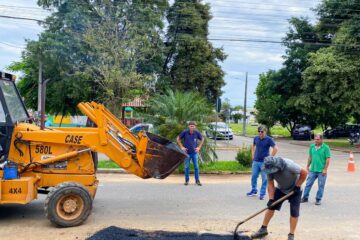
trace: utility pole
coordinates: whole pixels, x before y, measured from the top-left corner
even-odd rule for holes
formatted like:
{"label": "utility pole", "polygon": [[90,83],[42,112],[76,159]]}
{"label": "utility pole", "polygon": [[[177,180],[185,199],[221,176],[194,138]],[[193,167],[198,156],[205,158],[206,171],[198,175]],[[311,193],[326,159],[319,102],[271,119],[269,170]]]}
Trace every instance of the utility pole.
{"label": "utility pole", "polygon": [[243,131],[242,135],[245,136],[246,134],[246,112],[247,96],[247,86],[248,76],[248,72],[246,72],[245,88],[245,93],[244,104],[243,119]]}
{"label": "utility pole", "polygon": [[43,64],[41,60],[39,60],[39,64],[38,83],[38,113],[40,117],[40,128],[42,131],[45,127],[45,108],[46,90],[46,85],[49,81],[50,79],[43,80],[43,73],[42,75],[43,68]]}
{"label": "utility pole", "polygon": [[37,110],[39,115],[41,111],[41,94],[42,78],[42,69],[43,67],[42,62],[43,61],[39,60],[39,64],[38,77],[38,105]]}
{"label": "utility pole", "polygon": [[219,96],[216,101],[216,122],[215,129],[214,144],[213,158],[215,161],[215,157],[216,153],[215,154],[216,148],[217,132],[218,118],[218,114],[221,110],[221,100]]}
{"label": "utility pole", "polygon": [[45,108],[46,92],[46,88],[47,84],[50,80],[51,79],[47,79],[43,81],[42,80],[41,87],[41,109],[40,114],[41,118],[40,125],[41,130],[43,130],[45,127]]}

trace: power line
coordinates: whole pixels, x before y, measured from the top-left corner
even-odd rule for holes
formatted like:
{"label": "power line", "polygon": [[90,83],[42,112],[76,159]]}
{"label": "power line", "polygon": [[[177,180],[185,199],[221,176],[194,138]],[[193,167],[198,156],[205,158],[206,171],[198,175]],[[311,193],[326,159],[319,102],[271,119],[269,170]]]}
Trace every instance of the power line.
{"label": "power line", "polygon": [[0,44],[1,44],[14,48],[23,49],[26,47],[24,46],[22,47],[11,44],[4,42],[0,42]]}
{"label": "power line", "polygon": [[[240,22],[251,22],[270,23],[285,23],[283,22],[287,20],[285,18],[284,21],[279,21],[273,20],[275,21],[269,20],[253,19],[248,19],[230,18],[213,18],[220,21],[221,22],[242,23]],[[42,23],[45,23],[45,21],[43,20],[32,18],[22,17],[18,17],[6,15],[0,15],[0,18],[4,18],[20,20],[34,21]],[[341,26],[341,24],[326,24],[324,25],[331,26]],[[146,22],[144,18],[144,21],[133,21],[136,22],[140,22],[138,23],[145,22]]]}
{"label": "power line", "polygon": [[[257,21],[268,22],[279,22],[288,21],[288,19],[283,19],[285,18],[289,18],[293,17],[293,15],[289,16],[282,16],[276,15],[262,14],[261,16],[257,16],[257,18],[256,19],[246,18],[248,19],[232,18],[228,18],[218,17],[216,16],[212,19],[219,19],[222,21],[226,21],[226,19],[230,19],[230,21],[238,20],[245,21],[252,21],[259,22]],[[22,17],[17,17],[19,19],[31,20],[38,21],[43,21],[41,20],[32,18]],[[345,19],[327,18],[321,18],[323,19],[336,20],[343,21],[347,19]],[[248,15],[253,16],[253,14],[249,13],[241,13],[242,16],[246,16]],[[218,13],[224,13],[227,15],[233,12],[227,12],[215,11]],[[266,17],[272,17],[272,19],[261,19],[259,18],[264,18]],[[277,9],[271,9],[271,11],[275,10]],[[353,15],[349,14],[347,15],[351,16]],[[232,7],[232,9],[235,8],[237,7]],[[16,18],[15,17],[11,17],[14,18]]]}
{"label": "power line", "polygon": [[[269,6],[281,6],[290,7],[294,7],[294,5],[276,4],[278,3],[274,4],[268,3],[263,3],[263,1],[259,2],[251,2],[241,1],[239,0],[235,1],[228,0],[225,2],[240,4],[252,5],[256,5],[258,6],[259,4]],[[313,3],[320,4],[321,2],[322,1],[317,1],[319,2],[313,0],[309,0],[308,2]],[[208,0],[207,0],[204,2],[212,4],[212,2],[208,2]],[[301,3],[306,2],[305,0],[301,0]],[[216,1],[215,2],[216,4]]]}
{"label": "power line", "polygon": [[0,18],[4,18],[15,19],[22,20],[35,21],[43,23],[45,23],[45,21],[43,20],[31,18],[20,17],[10,16],[4,15],[0,15]]}
{"label": "power line", "polygon": [[[281,41],[277,41],[258,39],[245,39],[225,38],[208,38],[208,40],[213,41],[222,41],[227,42],[225,41],[234,42],[244,42],[263,43],[281,44],[285,43]],[[360,48],[360,45],[354,44],[355,45],[347,44],[339,44],[331,43],[311,42],[291,42],[288,44],[301,45],[305,45],[324,46],[330,46],[349,47],[353,47]]]}
{"label": "power line", "polygon": [[51,11],[50,9],[46,9],[38,7],[21,6],[17,5],[8,5],[0,4],[0,7],[15,8],[28,9],[32,9],[42,11]]}

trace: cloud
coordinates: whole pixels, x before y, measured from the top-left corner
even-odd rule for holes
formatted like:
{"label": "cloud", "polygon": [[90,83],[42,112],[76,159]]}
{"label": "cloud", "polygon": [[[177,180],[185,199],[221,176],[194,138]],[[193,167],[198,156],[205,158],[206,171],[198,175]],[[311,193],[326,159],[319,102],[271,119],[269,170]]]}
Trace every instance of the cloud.
{"label": "cloud", "polygon": [[223,0],[205,0],[205,2],[210,3],[213,17],[209,24],[210,39],[232,39],[232,42],[216,40],[212,42],[215,47],[223,47],[228,57],[221,65],[226,74],[225,79],[226,85],[223,89],[224,93],[223,98],[229,98],[233,105],[243,104],[243,83],[238,79],[244,79],[244,72],[249,72],[249,92],[248,90],[249,105],[252,107],[256,99],[255,91],[259,78],[259,74],[270,69],[278,69],[282,67],[283,59],[282,57],[285,53],[285,47],[278,43],[268,43],[252,41],[252,40],[273,41],[280,41],[285,35],[288,30],[289,25],[288,20],[292,17],[309,16],[310,20],[315,19],[314,14],[310,9],[315,7],[319,2],[315,1],[305,1],[297,0],[289,1],[271,0],[265,1],[255,0],[251,1]]}
{"label": "cloud", "polygon": [[[30,21],[14,19],[4,18],[0,18],[0,69],[4,69],[14,61],[20,61],[21,53],[25,47],[26,44],[25,39],[37,39],[39,33],[44,29],[35,21]],[[49,13],[36,5],[36,1],[22,0],[2,0],[0,7],[0,11],[3,15],[10,16],[31,18],[40,19],[44,19]]]}
{"label": "cloud", "polygon": [[282,54],[278,53],[278,54],[269,53],[264,51],[254,51],[256,50],[247,51],[249,50],[241,52],[242,53],[237,56],[241,56],[242,60],[247,62],[249,61],[257,63],[266,63],[271,62],[282,63],[283,61]]}

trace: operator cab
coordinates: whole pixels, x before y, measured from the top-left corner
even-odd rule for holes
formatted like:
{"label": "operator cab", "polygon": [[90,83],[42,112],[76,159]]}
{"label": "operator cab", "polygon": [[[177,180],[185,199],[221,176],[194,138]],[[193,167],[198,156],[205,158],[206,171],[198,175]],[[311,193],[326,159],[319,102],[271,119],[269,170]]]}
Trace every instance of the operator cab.
{"label": "operator cab", "polygon": [[2,72],[0,70],[0,168],[2,163],[7,159],[7,157],[11,142],[11,138],[15,123],[24,122],[29,120],[29,116],[19,93],[15,85],[15,76],[11,74]]}

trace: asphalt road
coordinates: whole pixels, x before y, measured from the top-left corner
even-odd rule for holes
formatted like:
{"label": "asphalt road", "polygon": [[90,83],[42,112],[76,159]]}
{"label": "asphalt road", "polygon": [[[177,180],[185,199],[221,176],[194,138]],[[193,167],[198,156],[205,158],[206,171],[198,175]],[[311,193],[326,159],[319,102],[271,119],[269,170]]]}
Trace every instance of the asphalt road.
{"label": "asphalt road", "polygon": [[[101,230],[110,226],[115,226],[124,229],[136,229],[148,231],[195,232],[201,233],[208,232],[213,233],[230,234],[238,222],[265,207],[266,201],[261,201],[256,198],[249,198],[244,195],[250,188],[250,175],[201,175],[204,186],[198,187],[192,183],[188,186],[183,186],[183,176],[173,175],[164,180],[143,180],[127,174],[98,175],[100,183],[92,214],[82,226],[64,229],[54,227],[46,219],[43,212],[44,197],[24,206],[9,205],[0,207],[0,240],[27,239],[86,239]],[[314,206],[315,185],[310,197],[310,202],[302,205],[300,221],[296,235],[297,239],[351,240],[360,239],[360,232],[356,230],[360,219],[360,206],[358,202],[360,195],[360,171],[353,173],[346,172],[348,154],[339,152],[332,152],[333,156],[331,164],[323,202],[321,206]],[[267,239],[276,240],[286,239],[288,228],[289,205],[285,203],[281,212],[277,212],[269,227],[271,234]],[[280,150],[279,155],[293,159],[301,165],[305,166],[307,147],[294,145],[278,140]],[[256,230],[261,225],[262,215],[244,224],[240,229],[251,232]],[[359,156],[355,155],[355,162]]]}

